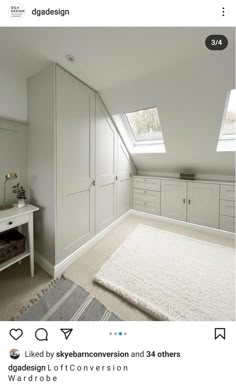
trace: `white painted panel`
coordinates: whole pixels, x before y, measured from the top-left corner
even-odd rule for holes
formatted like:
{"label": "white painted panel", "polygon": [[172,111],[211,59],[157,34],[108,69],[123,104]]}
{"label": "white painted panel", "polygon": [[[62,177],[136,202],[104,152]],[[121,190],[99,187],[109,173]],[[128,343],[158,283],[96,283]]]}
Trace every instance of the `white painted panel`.
{"label": "white painted panel", "polygon": [[63,70],[57,67],[57,123],[58,167],[60,170],[58,176],[60,187],[65,195],[87,189],[89,184],[92,182],[90,145],[91,137],[91,129],[90,125],[91,119],[90,114],[92,94],[90,90],[84,85],[72,76]]}
{"label": "white painted panel", "polygon": [[[26,122],[28,118],[27,115],[27,82],[25,77],[18,73],[18,71],[13,71],[9,65],[9,67],[0,65],[0,116],[8,119],[12,119]],[[1,40],[1,59],[3,58],[2,53],[3,45]],[[16,37],[18,36],[18,32],[16,32]],[[1,35],[3,29],[1,27]]]}
{"label": "white painted panel", "polygon": [[235,216],[235,203],[234,201],[224,200],[220,200],[220,214],[222,215]]}
{"label": "white painted panel", "polygon": [[231,232],[235,232],[235,218],[233,217],[221,215],[220,218],[220,226],[219,228],[223,230]]}
{"label": "white painted panel", "polygon": [[63,244],[67,254],[68,255],[73,252],[75,248],[87,241],[90,235],[90,216],[89,218],[91,202],[90,201],[90,191],[85,191],[67,196],[64,198],[63,215],[63,223],[67,225],[67,227],[64,227],[62,236]]}
{"label": "white painted panel", "polygon": [[186,221],[186,208],[187,182],[178,181],[180,182],[165,180],[161,180],[161,215],[167,217],[180,220]]}
{"label": "white painted panel", "polygon": [[57,243],[57,260],[61,260],[77,249],[94,235],[94,219],[95,189],[92,183],[95,177],[95,130],[94,126],[95,100],[95,93],[75,78],[57,66],[56,71],[57,114]]}
{"label": "white painted panel", "polygon": [[130,174],[131,168],[131,164],[129,155],[120,138],[119,137],[118,144],[118,161],[117,159],[118,167],[118,179],[117,210],[117,216],[120,216],[130,209],[131,205],[131,179]]}
{"label": "white painted panel", "polygon": [[5,179],[5,174],[9,172],[16,172],[19,179],[10,181],[7,184],[7,202],[16,202],[16,195],[12,193],[12,186],[16,184],[19,181],[21,185],[24,185],[28,197],[27,165],[28,159],[27,151],[28,141],[28,129],[26,125],[19,123],[7,120],[0,119],[0,203],[2,203],[3,197],[3,186]]}
{"label": "white painted panel", "polygon": [[116,172],[116,141],[117,135],[116,130],[98,96],[96,96],[96,232],[99,232],[115,220],[116,214],[116,184],[117,184],[115,176]]}
{"label": "white painted panel", "polygon": [[96,191],[96,201],[97,205],[96,210],[96,231],[101,230],[104,228],[113,221],[115,215],[114,210],[114,184],[107,184],[109,185],[100,186]]}
{"label": "white painted panel", "polygon": [[226,200],[230,200],[235,201],[235,187],[234,185],[230,185],[222,184],[220,187],[220,199]]}
{"label": "white painted panel", "polygon": [[55,219],[56,211],[55,200],[56,196],[55,177],[56,170],[55,159],[55,137],[54,139],[55,123],[54,119],[55,111],[55,95],[54,91],[55,85],[55,67],[53,63],[28,80],[29,119],[29,143],[28,166],[30,194],[30,201],[41,209],[35,213],[34,220],[35,249],[39,254],[47,259],[51,264],[55,265]]}
{"label": "white painted panel", "polygon": [[118,216],[120,216],[126,212],[131,208],[131,201],[130,194],[131,190],[130,183],[130,179],[124,179],[126,180],[121,180],[119,181],[118,192]]}
{"label": "white painted panel", "polygon": [[188,198],[187,217],[187,221],[192,223],[199,224],[210,227],[219,228],[219,185],[217,184],[198,183],[194,182],[188,182]]}

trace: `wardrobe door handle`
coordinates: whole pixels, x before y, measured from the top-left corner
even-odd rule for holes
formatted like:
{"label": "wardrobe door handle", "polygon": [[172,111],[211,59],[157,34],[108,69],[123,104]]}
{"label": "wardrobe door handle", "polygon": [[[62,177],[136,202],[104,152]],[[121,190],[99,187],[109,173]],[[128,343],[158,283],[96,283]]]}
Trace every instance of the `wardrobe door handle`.
{"label": "wardrobe door handle", "polygon": [[191,203],[191,200],[189,198],[188,202],[190,206]]}
{"label": "wardrobe door handle", "polygon": [[183,199],[183,203],[185,204],[186,203],[186,199],[184,197]]}

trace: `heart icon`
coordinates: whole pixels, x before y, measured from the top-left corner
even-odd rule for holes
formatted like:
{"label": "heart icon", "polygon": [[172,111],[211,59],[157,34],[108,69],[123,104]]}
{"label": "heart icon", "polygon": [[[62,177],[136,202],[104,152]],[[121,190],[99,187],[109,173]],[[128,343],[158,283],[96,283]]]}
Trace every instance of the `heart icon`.
{"label": "heart icon", "polygon": [[11,337],[15,340],[18,340],[23,334],[23,333],[22,329],[11,329],[9,333]]}

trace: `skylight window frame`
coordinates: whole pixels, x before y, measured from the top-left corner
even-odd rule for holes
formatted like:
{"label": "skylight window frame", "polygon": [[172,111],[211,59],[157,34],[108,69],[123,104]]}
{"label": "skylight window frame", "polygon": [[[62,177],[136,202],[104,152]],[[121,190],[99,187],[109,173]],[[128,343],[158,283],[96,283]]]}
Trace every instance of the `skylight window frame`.
{"label": "skylight window frame", "polygon": [[226,152],[224,151],[231,152],[235,152],[236,150],[236,132],[234,133],[223,133],[224,129],[224,127],[228,111],[229,104],[232,91],[236,93],[236,89],[231,89],[227,94],[226,98],[225,103],[222,121],[216,150],[218,152]]}
{"label": "skylight window frame", "polygon": [[133,146],[138,146],[159,145],[164,144],[164,140],[162,131],[160,128],[160,130],[162,137],[162,138],[155,140],[138,140],[136,139],[129,121],[127,116],[126,114],[139,112],[140,111],[155,109],[157,110],[158,117],[159,117],[158,110],[156,106],[152,106],[154,107],[150,107],[141,109],[127,113],[125,113],[121,114],[121,117],[126,128],[130,138],[133,144]]}

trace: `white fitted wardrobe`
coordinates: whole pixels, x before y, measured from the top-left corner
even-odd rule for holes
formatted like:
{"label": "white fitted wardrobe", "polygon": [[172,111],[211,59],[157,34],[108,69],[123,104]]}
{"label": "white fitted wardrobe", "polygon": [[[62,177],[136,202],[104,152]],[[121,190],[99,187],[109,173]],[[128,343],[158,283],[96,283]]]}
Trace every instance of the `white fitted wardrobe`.
{"label": "white fitted wardrobe", "polygon": [[226,231],[235,232],[235,183],[204,181],[187,181],[165,178],[160,178],[148,176],[133,176],[133,208],[137,210],[163,216],[164,217],[175,219],[214,228],[218,228]]}
{"label": "white fitted wardrobe", "polygon": [[40,210],[35,225],[36,251],[54,265],[65,259],[120,216],[130,209],[131,203],[131,175],[135,170],[128,153],[99,96],[96,92],[57,65],[51,64],[29,80],[28,88],[29,93],[29,184],[31,191],[31,201],[39,206]]}

